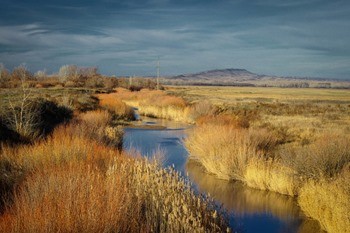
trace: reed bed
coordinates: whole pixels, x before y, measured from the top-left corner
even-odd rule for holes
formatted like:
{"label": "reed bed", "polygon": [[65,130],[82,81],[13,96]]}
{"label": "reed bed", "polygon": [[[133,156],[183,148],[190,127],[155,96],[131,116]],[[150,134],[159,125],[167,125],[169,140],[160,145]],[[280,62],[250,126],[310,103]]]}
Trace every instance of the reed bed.
{"label": "reed bed", "polygon": [[4,204],[3,212],[0,216],[0,232],[7,232],[209,232],[221,232],[230,231],[223,211],[210,199],[204,196],[196,196],[187,181],[182,178],[172,169],[163,169],[155,162],[145,160],[136,155],[127,155],[94,139],[90,134],[78,130],[85,120],[90,124],[94,122],[100,126],[105,126],[110,117],[106,112],[100,111],[81,115],[81,119],[69,125],[64,125],[57,128],[50,137],[35,144],[13,148],[5,146],[1,152],[0,163],[8,168],[7,174],[11,174],[6,182],[12,184]]}

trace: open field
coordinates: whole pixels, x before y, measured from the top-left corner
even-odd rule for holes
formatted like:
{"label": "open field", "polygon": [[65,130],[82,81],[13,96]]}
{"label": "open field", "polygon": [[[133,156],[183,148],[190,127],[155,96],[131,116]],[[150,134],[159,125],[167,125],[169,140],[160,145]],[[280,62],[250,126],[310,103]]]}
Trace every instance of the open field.
{"label": "open field", "polygon": [[209,99],[214,104],[229,104],[241,102],[261,101],[266,102],[277,102],[304,101],[321,102],[346,103],[350,103],[350,90],[317,89],[311,88],[277,88],[245,87],[230,87],[184,86],[169,86],[166,88],[166,92],[180,96],[191,102],[205,99]]}

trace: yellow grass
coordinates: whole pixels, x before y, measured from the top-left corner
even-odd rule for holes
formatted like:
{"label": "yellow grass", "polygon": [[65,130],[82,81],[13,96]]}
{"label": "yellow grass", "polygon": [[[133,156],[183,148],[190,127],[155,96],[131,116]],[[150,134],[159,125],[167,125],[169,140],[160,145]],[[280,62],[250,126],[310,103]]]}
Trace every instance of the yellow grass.
{"label": "yellow grass", "polygon": [[350,233],[350,185],[349,187],[350,179],[350,164],[337,178],[330,180],[322,180],[318,182],[313,181],[309,181],[301,188],[298,200],[300,206],[307,215],[319,221],[323,229],[330,233]]}
{"label": "yellow grass", "polygon": [[[278,143],[274,135],[263,130],[238,129],[229,125],[219,125],[205,124],[194,129],[185,141],[186,146],[190,153],[190,158],[197,161],[204,166],[207,171],[216,175],[220,178],[238,180],[242,181],[255,188],[268,189],[273,183],[265,184],[272,174],[269,167],[274,165],[272,150]],[[262,178],[265,182],[262,183]],[[252,168],[255,169],[253,173]],[[266,177],[264,180],[262,177]],[[285,191],[280,190],[284,193]],[[254,173],[259,172],[259,174]],[[278,187],[273,187],[277,189]]]}
{"label": "yellow grass", "polygon": [[350,122],[350,90],[337,90],[305,88],[306,89],[286,88],[269,88],[247,87],[178,87],[167,87],[167,93],[179,96],[183,98],[190,103],[196,103],[204,100],[217,107],[220,113],[231,114],[235,117],[240,117],[249,120],[250,126],[259,127],[264,127],[268,124],[271,129],[282,129],[288,133],[288,140],[297,140],[302,143],[308,142],[308,138],[304,138],[306,133],[313,132],[307,136],[326,131],[334,131],[349,134]]}
{"label": "yellow grass", "polygon": [[283,165],[275,160],[270,160],[252,159],[248,165],[244,177],[244,181],[249,187],[272,191],[287,195],[293,196],[297,196],[300,186],[301,182],[296,172],[292,169]]}
{"label": "yellow grass", "polygon": [[130,106],[137,107],[140,114],[152,117],[168,119],[176,121],[181,121],[190,122],[194,121],[190,118],[190,109],[182,98],[174,96],[167,95],[164,91],[143,89],[137,92],[132,92],[121,88],[117,88],[115,93],[110,94],[123,101]]}
{"label": "yellow grass", "polygon": [[209,99],[214,103],[220,104],[236,102],[246,102],[259,100],[264,101],[272,101],[277,100],[280,102],[286,102],[300,100],[334,101],[350,101],[350,90],[321,89],[307,88],[276,88],[246,87],[207,87],[203,86],[197,87],[193,86],[183,87],[170,86],[172,87],[168,87],[168,92],[178,94],[188,99],[193,100]]}

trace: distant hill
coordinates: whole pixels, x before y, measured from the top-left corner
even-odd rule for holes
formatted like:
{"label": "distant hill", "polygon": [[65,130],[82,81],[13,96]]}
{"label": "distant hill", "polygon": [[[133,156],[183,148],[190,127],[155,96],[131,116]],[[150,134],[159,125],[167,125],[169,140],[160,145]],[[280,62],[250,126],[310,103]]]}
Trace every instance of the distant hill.
{"label": "distant hill", "polygon": [[283,87],[298,87],[305,88],[309,87],[326,88],[350,88],[350,81],[313,78],[285,77],[262,75],[256,74],[246,70],[247,69],[218,69],[212,70],[191,74],[187,74],[179,75],[171,77],[163,78],[162,81],[163,84],[174,85],[208,85],[231,86],[248,86]]}

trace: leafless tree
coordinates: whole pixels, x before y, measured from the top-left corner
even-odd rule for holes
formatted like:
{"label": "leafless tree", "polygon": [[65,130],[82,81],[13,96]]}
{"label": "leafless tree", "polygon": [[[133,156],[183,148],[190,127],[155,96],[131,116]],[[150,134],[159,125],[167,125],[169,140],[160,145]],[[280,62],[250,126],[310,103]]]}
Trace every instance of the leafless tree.
{"label": "leafless tree", "polygon": [[36,130],[35,130],[39,123],[40,114],[40,110],[36,106],[32,100],[32,89],[30,89],[28,83],[26,83],[27,79],[28,71],[25,65],[22,65],[16,68],[16,74],[20,81],[20,85],[18,89],[17,88],[18,94],[18,99],[16,100],[10,97],[8,99],[9,103],[9,109],[7,119],[8,126],[17,132],[21,135],[25,137],[35,137]]}
{"label": "leafless tree", "polygon": [[59,70],[59,80],[62,82],[70,81],[74,81],[78,80],[80,75],[79,72],[79,68],[75,65],[63,65]]}
{"label": "leafless tree", "polygon": [[45,80],[43,79],[47,78],[47,73],[45,68],[44,70],[40,70],[36,72],[34,76],[35,76],[37,80]]}

